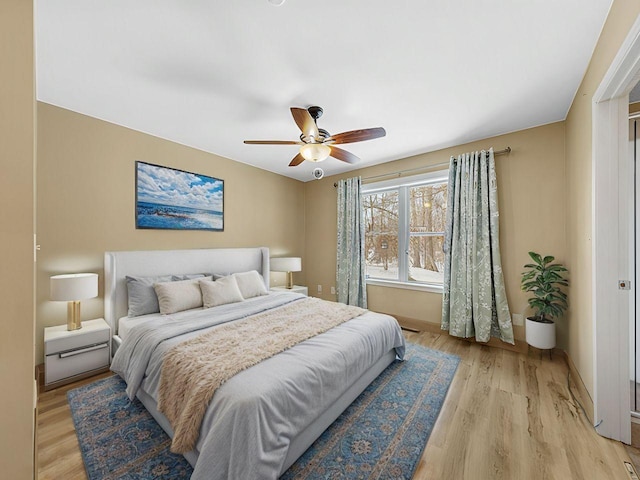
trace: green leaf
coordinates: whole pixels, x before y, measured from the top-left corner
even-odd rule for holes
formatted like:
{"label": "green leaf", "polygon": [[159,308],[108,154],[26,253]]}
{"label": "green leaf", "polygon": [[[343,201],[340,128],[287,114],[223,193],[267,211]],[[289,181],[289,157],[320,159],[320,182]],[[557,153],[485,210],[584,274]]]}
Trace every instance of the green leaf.
{"label": "green leaf", "polygon": [[542,265],[542,258],[539,254],[529,251],[531,252],[528,252],[530,257],[539,265]]}
{"label": "green leaf", "polygon": [[543,257],[535,252],[528,252],[535,264],[529,263],[524,266],[525,270],[522,274],[521,279],[521,287],[522,291],[528,292],[533,296],[527,300],[530,307],[535,310],[536,317],[551,317],[556,318],[562,316],[564,312],[568,307],[567,297],[566,293],[562,291],[561,287],[565,287],[569,284],[564,275],[568,270],[563,265],[556,263],[551,263],[556,259],[552,256],[548,255]]}
{"label": "green leaf", "polygon": [[546,268],[549,270],[556,271],[560,271],[564,272],[568,271],[565,267],[559,264],[551,264],[553,265],[548,265]]}
{"label": "green leaf", "polygon": [[542,270],[542,267],[540,265],[534,264],[525,264],[524,267],[526,268],[530,268],[538,270]]}

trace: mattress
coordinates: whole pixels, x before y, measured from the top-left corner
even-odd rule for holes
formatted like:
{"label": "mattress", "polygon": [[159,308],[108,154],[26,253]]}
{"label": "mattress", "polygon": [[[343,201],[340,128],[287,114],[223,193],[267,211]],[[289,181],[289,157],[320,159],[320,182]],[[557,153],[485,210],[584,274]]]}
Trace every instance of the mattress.
{"label": "mattress", "polygon": [[[389,316],[368,312],[363,315],[299,344],[244,371],[229,380],[217,390],[207,410],[195,451],[186,456],[194,465],[193,479],[277,478],[284,469],[295,439],[303,435],[306,429],[333,407],[348,389],[366,374],[371,367],[394,350],[401,357],[404,351],[404,339],[396,320]],[[174,345],[235,317],[243,319],[246,313],[285,304],[303,296],[291,293],[267,295],[232,305],[184,313],[179,317],[145,318],[139,323],[127,322],[125,339],[114,360],[113,369],[127,380],[129,396],[142,392],[156,400],[164,353]],[[159,329],[174,332],[167,338],[156,338],[154,346],[147,345],[144,330],[151,337],[159,337]],[[197,325],[195,331],[188,329],[187,324]]]}
{"label": "mattress", "polygon": [[149,314],[145,315],[136,317],[123,317],[118,320],[118,336],[124,341],[128,336],[130,331],[135,327],[157,318],[160,314]]}

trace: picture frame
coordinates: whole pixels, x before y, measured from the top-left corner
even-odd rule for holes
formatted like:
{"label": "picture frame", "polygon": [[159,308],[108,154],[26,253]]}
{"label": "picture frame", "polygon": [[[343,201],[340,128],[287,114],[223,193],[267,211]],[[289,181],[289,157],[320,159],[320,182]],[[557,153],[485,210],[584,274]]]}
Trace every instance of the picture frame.
{"label": "picture frame", "polygon": [[140,161],[136,161],[135,166],[136,199],[135,212],[136,229],[193,230],[224,231],[224,180],[209,176]]}

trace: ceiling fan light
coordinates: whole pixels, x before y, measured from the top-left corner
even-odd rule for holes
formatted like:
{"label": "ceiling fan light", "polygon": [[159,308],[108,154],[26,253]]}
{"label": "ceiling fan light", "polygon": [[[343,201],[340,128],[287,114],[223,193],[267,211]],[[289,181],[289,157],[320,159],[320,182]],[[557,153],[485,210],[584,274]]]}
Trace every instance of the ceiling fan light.
{"label": "ceiling fan light", "polygon": [[318,162],[322,161],[326,159],[330,156],[331,152],[331,148],[325,144],[319,143],[310,143],[303,145],[300,149],[300,153],[305,159],[309,161]]}

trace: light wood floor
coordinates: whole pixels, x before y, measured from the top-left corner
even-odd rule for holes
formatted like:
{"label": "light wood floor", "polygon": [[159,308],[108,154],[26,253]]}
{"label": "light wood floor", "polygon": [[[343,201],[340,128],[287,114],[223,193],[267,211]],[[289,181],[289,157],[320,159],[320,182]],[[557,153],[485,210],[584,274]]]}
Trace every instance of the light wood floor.
{"label": "light wood floor", "polygon": [[[624,445],[599,436],[572,399],[567,386],[567,368],[563,358],[557,355],[551,360],[534,352],[525,355],[459,340],[442,334],[405,332],[409,341],[458,355],[461,361],[439,417],[414,476],[414,480],[432,479],[445,480],[519,480],[568,479],[585,480],[630,479],[622,462],[631,460]],[[83,465],[66,398],[67,389],[107,376],[107,374],[42,394],[39,398],[38,445],[39,479],[86,479]]]}

